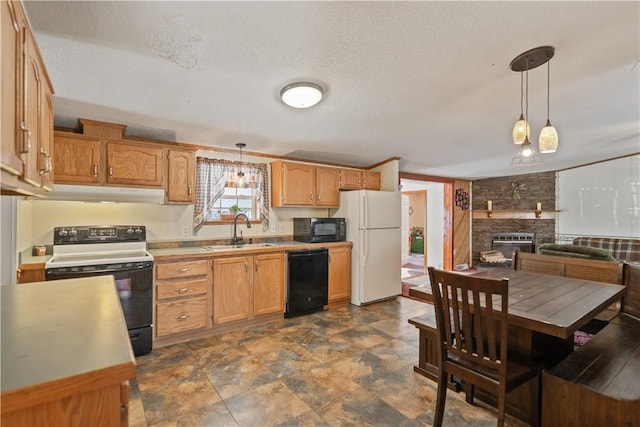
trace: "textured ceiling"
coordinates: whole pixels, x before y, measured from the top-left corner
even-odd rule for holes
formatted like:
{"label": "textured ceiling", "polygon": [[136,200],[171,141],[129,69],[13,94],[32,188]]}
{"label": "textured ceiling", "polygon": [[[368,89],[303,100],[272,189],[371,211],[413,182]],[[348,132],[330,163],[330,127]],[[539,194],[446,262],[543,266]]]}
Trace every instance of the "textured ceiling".
{"label": "textured ceiling", "polygon": [[[26,9],[55,89],[54,106],[56,125],[76,127],[78,117],[127,124],[129,134],[228,148],[245,142],[249,151],[362,166],[366,167],[397,155],[401,171],[450,177],[473,178],[510,175],[560,169],[640,151],[640,2],[152,2],[47,2],[26,1]],[[511,141],[511,129],[520,112],[520,75],[508,69],[510,61],[519,53],[540,45],[553,45],[557,52],[551,63],[551,120],[561,136],[558,153],[544,155],[544,165],[523,168],[509,165],[518,148]],[[301,79],[318,83],[325,89],[325,98],[314,108],[298,110],[286,106],[278,99],[281,87]],[[534,142],[546,119],[546,66],[529,72],[529,117]]]}

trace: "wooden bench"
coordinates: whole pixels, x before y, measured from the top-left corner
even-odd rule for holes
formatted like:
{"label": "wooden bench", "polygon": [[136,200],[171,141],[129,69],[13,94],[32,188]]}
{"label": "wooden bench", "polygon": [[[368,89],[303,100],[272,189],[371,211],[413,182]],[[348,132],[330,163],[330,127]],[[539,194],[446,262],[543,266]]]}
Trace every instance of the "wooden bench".
{"label": "wooden bench", "polygon": [[[414,366],[414,371],[437,382],[438,376],[438,360],[439,356],[438,347],[439,342],[435,314],[431,303],[424,304],[428,308],[429,312],[424,315],[411,318],[407,321],[419,329],[419,347],[418,364]],[[452,379],[449,382],[449,388],[457,392],[460,391],[460,384]]]}
{"label": "wooden bench", "polygon": [[[513,265],[514,269],[536,273],[546,274],[615,284],[623,284],[623,262],[609,261],[591,260],[552,255],[536,254],[532,253],[516,252],[514,255],[514,261]],[[601,314],[595,317],[600,320],[609,320],[616,316],[620,311],[622,303],[618,302],[606,308]]]}
{"label": "wooden bench", "polygon": [[551,427],[560,426],[576,427],[591,426],[640,426],[640,319],[624,313],[611,320],[609,324],[584,345],[575,351],[553,368],[543,373],[542,412],[542,425]]}

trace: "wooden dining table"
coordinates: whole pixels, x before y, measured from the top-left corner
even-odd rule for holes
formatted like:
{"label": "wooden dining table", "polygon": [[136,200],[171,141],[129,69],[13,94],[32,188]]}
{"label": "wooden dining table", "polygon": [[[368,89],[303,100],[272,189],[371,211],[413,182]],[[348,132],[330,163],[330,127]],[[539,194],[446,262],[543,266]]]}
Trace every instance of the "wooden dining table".
{"label": "wooden dining table", "polygon": [[[509,335],[509,347],[513,352],[541,360],[544,368],[551,368],[573,351],[573,335],[577,330],[585,325],[604,309],[624,296],[626,291],[625,286],[572,278],[520,271],[503,268],[490,268],[473,274],[480,276],[498,279],[509,278],[508,307]],[[527,420],[529,411],[529,387],[522,386],[507,395],[507,412],[523,420]],[[427,302],[433,302],[430,284],[409,288],[409,296]],[[495,405],[494,397],[480,392],[476,394],[480,399]],[[437,366],[437,360],[427,360],[420,362]]]}

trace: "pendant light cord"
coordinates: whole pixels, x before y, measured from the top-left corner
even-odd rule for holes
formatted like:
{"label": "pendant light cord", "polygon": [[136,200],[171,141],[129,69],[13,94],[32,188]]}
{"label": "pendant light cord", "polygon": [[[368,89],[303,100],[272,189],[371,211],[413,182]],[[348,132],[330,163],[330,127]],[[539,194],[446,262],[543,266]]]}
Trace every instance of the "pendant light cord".
{"label": "pendant light cord", "polygon": [[525,59],[526,65],[526,100],[525,107],[526,105],[525,114],[525,119],[527,124],[529,123],[528,120],[528,61],[529,63],[528,55]]}
{"label": "pendant light cord", "polygon": [[547,63],[547,69],[548,73],[547,80],[548,85],[547,86],[547,122],[549,122],[550,114],[550,104],[549,100],[550,96],[550,61],[548,58]]}
{"label": "pendant light cord", "polygon": [[523,101],[524,103],[523,94],[523,90],[524,92],[523,85],[523,74],[521,71],[520,75],[521,73],[521,116],[523,116]]}

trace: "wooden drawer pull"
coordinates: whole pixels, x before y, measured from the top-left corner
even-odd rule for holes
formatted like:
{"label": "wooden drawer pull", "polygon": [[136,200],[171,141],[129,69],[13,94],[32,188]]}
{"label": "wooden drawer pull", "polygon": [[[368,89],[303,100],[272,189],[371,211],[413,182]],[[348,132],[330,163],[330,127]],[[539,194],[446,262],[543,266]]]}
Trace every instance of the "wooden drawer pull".
{"label": "wooden drawer pull", "polygon": [[190,316],[186,314],[182,314],[182,315],[176,317],[176,320],[181,321],[187,320]]}
{"label": "wooden drawer pull", "polygon": [[174,291],[179,294],[185,293],[191,290],[191,288],[190,287],[186,287],[184,288],[179,288]]}
{"label": "wooden drawer pull", "polygon": [[189,272],[191,269],[191,267],[185,267],[187,268],[182,268],[176,269],[177,274],[178,273],[182,273]]}

